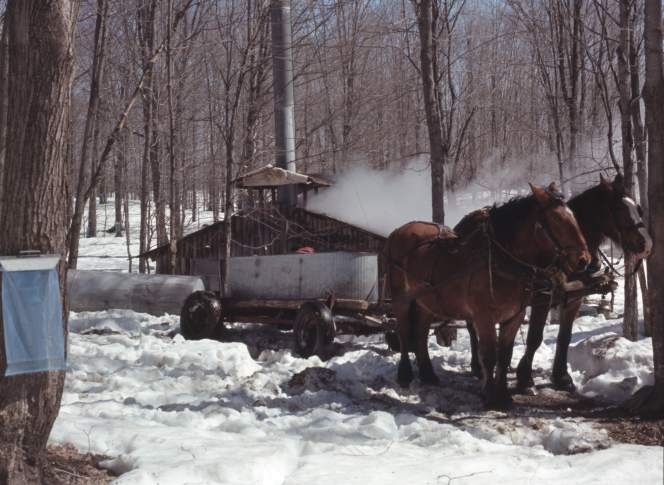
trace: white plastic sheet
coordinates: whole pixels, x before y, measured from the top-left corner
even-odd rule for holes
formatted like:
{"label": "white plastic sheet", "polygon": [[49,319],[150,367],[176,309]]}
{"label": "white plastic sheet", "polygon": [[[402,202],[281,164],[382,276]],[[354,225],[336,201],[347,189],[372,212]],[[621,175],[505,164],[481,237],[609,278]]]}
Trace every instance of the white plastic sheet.
{"label": "white plastic sheet", "polygon": [[21,374],[65,369],[65,344],[58,272],[54,268],[46,270],[2,271],[2,307],[4,326],[4,342],[7,360],[6,376]]}

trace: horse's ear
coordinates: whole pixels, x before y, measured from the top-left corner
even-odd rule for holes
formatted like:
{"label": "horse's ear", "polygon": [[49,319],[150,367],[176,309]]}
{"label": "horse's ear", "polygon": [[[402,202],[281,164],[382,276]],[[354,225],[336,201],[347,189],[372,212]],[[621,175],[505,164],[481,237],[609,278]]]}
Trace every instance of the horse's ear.
{"label": "horse's ear", "polygon": [[624,179],[622,173],[618,173],[614,179],[613,183],[612,184],[613,190],[619,194],[624,194],[625,190],[624,183]]}
{"label": "horse's ear", "polygon": [[551,182],[547,189],[550,193],[554,194],[558,192],[558,188],[555,181]]}
{"label": "horse's ear", "polygon": [[604,176],[600,171],[600,185],[608,189],[612,188],[610,183]]}
{"label": "horse's ear", "polygon": [[551,196],[546,190],[538,186],[528,183],[535,198],[540,205],[545,206],[549,204]]}

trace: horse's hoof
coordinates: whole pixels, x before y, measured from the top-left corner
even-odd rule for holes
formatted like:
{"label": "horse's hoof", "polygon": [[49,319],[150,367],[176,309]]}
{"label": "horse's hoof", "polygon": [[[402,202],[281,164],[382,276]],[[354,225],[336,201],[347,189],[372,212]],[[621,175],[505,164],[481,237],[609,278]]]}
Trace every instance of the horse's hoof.
{"label": "horse's hoof", "polygon": [[515,393],[520,395],[531,396],[535,396],[537,393],[534,387],[534,385],[526,385],[522,386],[518,384],[517,383],[517,387],[515,389]]}
{"label": "horse's hoof", "polygon": [[471,365],[471,375],[478,379],[482,379],[483,377],[483,372],[481,366],[475,366]]}
{"label": "horse's hoof", "polygon": [[571,377],[568,373],[558,376],[553,376],[552,381],[553,387],[557,390],[564,391],[572,393],[576,391],[576,387]]}
{"label": "horse's hoof", "polygon": [[513,404],[513,398],[508,394],[501,396],[495,396],[489,399],[485,399],[484,404],[487,409],[496,410],[507,410],[511,408]]}
{"label": "horse's hoof", "polygon": [[482,396],[484,404],[487,409],[502,410],[510,408],[513,401],[511,396],[507,387],[501,388],[499,385],[497,388],[492,385],[485,387],[482,391]]}
{"label": "horse's hoof", "polygon": [[524,378],[518,376],[517,379],[517,384],[516,389],[522,394],[526,394],[528,389],[533,389],[535,386],[534,382],[531,376]]}
{"label": "horse's hoof", "polygon": [[517,367],[516,373],[518,385],[520,387],[534,387],[534,382],[532,378],[532,368],[528,362],[525,362],[524,362],[523,358]]}
{"label": "horse's hoof", "polygon": [[409,381],[398,379],[397,381],[400,387],[404,389],[408,389],[410,386],[411,381]]}
{"label": "horse's hoof", "polygon": [[433,374],[420,375],[420,380],[422,384],[436,386],[440,384],[440,380],[437,375]]}
{"label": "horse's hoof", "polygon": [[413,375],[411,367],[405,367],[399,366],[397,378],[397,382],[401,387],[405,388],[409,387],[413,379]]}

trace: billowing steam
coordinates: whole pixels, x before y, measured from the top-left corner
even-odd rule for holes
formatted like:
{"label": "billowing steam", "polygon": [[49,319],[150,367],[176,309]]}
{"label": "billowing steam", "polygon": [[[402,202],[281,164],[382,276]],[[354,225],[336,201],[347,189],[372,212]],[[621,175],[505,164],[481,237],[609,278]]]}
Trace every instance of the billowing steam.
{"label": "billowing steam", "polygon": [[[402,170],[373,170],[365,166],[358,166],[343,173],[336,181],[334,186],[310,197],[306,209],[323,214],[386,236],[395,228],[407,222],[415,220],[431,221],[431,187],[430,170],[425,155],[413,159]],[[481,207],[505,200],[520,193],[527,193],[529,177],[523,175],[533,167],[523,164],[507,164],[492,156],[483,163],[482,177],[476,178],[473,182],[446,198],[446,225],[453,226],[468,212]],[[555,176],[541,171],[542,175],[533,181],[542,184],[555,180]]]}

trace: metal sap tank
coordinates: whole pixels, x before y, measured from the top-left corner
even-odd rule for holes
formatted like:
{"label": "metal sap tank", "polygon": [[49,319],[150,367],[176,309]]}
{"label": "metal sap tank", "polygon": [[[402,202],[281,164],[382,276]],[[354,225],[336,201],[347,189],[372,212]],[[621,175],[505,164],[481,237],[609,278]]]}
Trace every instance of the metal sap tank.
{"label": "metal sap tank", "polygon": [[111,309],[127,309],[159,316],[165,313],[179,314],[184,300],[193,292],[205,289],[203,281],[200,277],[192,276],[181,276],[154,274],[150,275],[131,273],[83,270],[69,270],[67,278],[68,294],[70,310],[78,312],[83,311],[99,311]]}
{"label": "metal sap tank", "polygon": [[376,254],[356,252],[330,252],[328,253],[276,255],[263,256],[233,257],[230,261],[230,296],[234,298],[251,299],[310,299],[326,297],[331,292],[338,298],[376,301],[378,293],[378,262]]}

